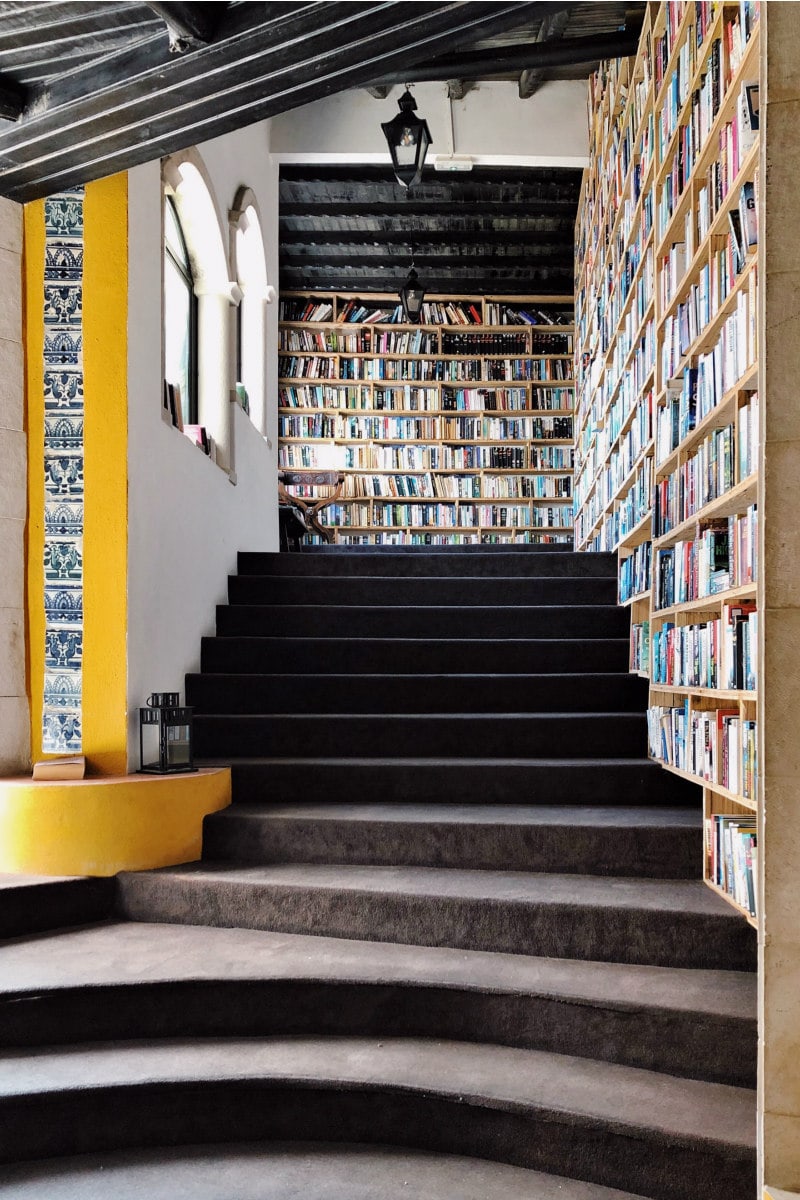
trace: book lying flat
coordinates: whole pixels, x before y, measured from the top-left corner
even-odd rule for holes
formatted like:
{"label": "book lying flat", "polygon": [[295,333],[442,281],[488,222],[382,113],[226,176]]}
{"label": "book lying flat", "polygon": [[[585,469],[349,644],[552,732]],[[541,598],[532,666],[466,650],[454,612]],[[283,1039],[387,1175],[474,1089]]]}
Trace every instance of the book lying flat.
{"label": "book lying flat", "polygon": [[85,777],[86,763],[85,756],[81,755],[65,756],[44,760],[34,763],[33,768],[33,780],[62,780],[81,779]]}

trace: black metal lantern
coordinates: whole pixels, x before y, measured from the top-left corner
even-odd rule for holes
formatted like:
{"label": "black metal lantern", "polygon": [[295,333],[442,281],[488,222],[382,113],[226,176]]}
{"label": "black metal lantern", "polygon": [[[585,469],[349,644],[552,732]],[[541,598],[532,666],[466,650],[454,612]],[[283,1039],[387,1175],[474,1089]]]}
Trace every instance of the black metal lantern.
{"label": "black metal lantern", "polygon": [[416,271],[412,265],[405,283],[398,291],[406,319],[410,323],[419,323],[425,292],[419,281]]}
{"label": "black metal lantern", "polygon": [[401,186],[407,187],[419,181],[428,147],[432,142],[429,128],[425,120],[414,115],[417,106],[414,97],[407,89],[399,100],[400,111],[392,120],[381,125],[389,147],[394,173]]}
{"label": "black metal lantern", "polygon": [[140,723],[140,773],[167,774],[194,771],[192,743],[193,723],[193,707],[180,706],[180,693],[154,693],[148,698],[147,706],[139,709]]}

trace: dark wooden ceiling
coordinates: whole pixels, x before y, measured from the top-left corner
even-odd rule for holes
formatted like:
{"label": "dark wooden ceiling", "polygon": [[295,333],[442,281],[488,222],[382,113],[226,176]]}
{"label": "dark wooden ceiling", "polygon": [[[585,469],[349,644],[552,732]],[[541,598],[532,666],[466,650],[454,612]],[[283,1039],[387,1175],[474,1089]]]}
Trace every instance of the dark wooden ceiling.
{"label": "dark wooden ceiling", "polygon": [[205,3],[72,2],[27,0],[0,4],[0,194],[23,202],[148,161],[333,93],[357,87],[381,88],[399,80],[446,79],[457,89],[467,80],[503,77],[519,77],[520,95],[531,95],[546,79],[584,77],[600,58],[632,53],[644,9],[643,3],[544,3],[531,0],[300,0],[288,3],[261,2]]}
{"label": "dark wooden ceiling", "polygon": [[453,293],[510,294],[571,292],[573,276],[573,236],[581,174],[580,170],[479,168],[463,174],[447,174],[426,169],[420,182],[408,191],[395,182],[389,167],[336,168],[283,166],[280,183],[280,289],[396,292],[413,263],[425,288],[430,292]]}

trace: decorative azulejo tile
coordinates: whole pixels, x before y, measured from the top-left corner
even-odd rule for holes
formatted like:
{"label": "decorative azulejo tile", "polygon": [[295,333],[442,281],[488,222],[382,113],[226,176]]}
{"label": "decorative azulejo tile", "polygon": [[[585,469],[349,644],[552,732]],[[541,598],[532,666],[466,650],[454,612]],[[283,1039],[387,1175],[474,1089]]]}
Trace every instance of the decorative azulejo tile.
{"label": "decorative azulejo tile", "polygon": [[42,744],[45,753],[79,752],[82,747],[83,555],[84,493],[84,411],[82,303],[83,299],[83,188],[49,197],[45,202],[46,237],[43,296],[44,353],[44,408],[45,542],[44,551],[45,669]]}

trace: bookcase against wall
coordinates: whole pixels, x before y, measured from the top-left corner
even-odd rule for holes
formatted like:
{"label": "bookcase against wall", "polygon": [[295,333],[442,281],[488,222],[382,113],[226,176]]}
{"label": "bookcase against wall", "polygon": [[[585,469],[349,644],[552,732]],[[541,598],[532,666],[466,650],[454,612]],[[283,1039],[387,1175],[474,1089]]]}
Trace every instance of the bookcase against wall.
{"label": "bookcase against wall", "polygon": [[636,57],[603,64],[589,85],[590,164],[584,176],[576,234],[576,384],[575,545],[577,549],[619,552],[619,600],[631,608],[631,668],[650,679],[649,750],[667,770],[700,782],[703,788],[706,881],[755,923],[758,863],[756,828],[757,631],[759,402],[758,397],[758,184],[759,4],[673,2],[649,5]]}
{"label": "bookcase against wall", "polygon": [[480,542],[572,542],[572,498],[574,385],[574,329],[572,296],[431,296],[426,298],[420,324],[404,324],[396,296],[285,292],[280,301],[279,415],[279,462],[282,467],[325,467],[346,472],[343,500],[324,509],[323,518],[341,544],[450,544]]}

